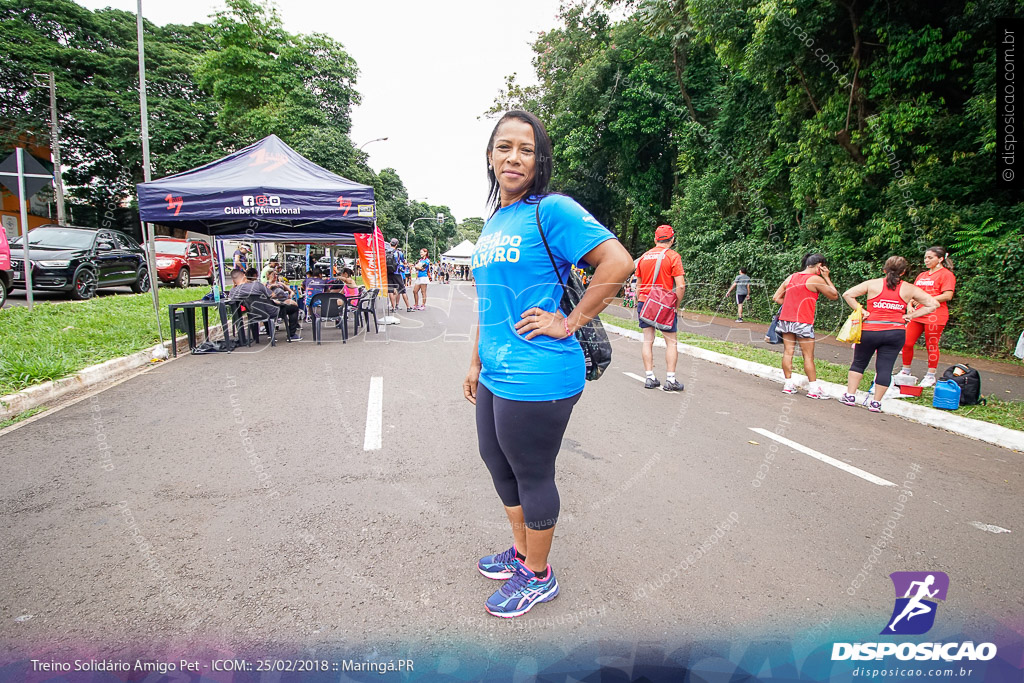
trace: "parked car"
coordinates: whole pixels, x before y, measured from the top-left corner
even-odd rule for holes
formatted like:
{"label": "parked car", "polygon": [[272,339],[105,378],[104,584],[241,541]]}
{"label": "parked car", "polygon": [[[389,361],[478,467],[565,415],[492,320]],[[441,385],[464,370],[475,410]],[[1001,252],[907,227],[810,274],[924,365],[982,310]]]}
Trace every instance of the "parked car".
{"label": "parked car", "polygon": [[[185,289],[193,279],[206,279],[212,286],[215,276],[212,254],[208,243],[202,240],[159,237],[154,239],[157,272],[159,280],[166,283],[173,283]],[[147,245],[143,245],[144,251]]]}
{"label": "parked car", "polygon": [[7,241],[5,229],[0,224],[0,309],[5,305],[12,282],[12,275],[10,259],[10,249]]}
{"label": "parked car", "polygon": [[[72,298],[82,300],[91,298],[99,288],[128,285],[136,294],[149,291],[151,284],[144,250],[131,237],[114,230],[55,225],[44,225],[30,231],[29,238],[33,290],[67,291]],[[19,250],[15,249],[11,259],[12,273],[12,288],[24,289],[25,269]],[[9,242],[13,248],[21,245],[21,237]]]}
{"label": "parked car", "polygon": [[282,254],[278,253],[271,256],[271,258],[277,258],[283,264],[284,270],[284,275],[289,278],[303,278],[305,271],[305,260],[303,256],[294,253],[286,254]]}

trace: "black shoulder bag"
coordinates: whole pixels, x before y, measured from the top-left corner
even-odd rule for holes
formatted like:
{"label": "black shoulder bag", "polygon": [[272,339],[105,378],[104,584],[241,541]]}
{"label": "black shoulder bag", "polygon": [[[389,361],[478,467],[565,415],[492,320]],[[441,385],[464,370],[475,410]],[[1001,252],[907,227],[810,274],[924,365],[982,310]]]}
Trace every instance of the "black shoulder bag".
{"label": "black shoulder bag", "polygon": [[[600,320],[595,317],[576,331],[575,336],[584,353],[586,365],[586,380],[597,380],[610,364],[612,353],[612,346]],[[536,222],[546,250],[559,283],[563,289],[563,296],[560,303],[560,307],[566,315],[572,312],[584,295],[586,288],[576,273],[571,270],[568,282],[563,282],[542,228],[539,212],[540,204],[539,200],[536,209]]]}

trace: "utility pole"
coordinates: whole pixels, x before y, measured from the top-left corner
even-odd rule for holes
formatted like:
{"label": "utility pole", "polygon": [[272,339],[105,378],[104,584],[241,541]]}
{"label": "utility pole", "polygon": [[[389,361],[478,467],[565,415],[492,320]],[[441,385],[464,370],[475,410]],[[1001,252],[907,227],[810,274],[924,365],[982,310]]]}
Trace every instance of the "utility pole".
{"label": "utility pole", "polygon": [[[138,0],[137,7],[137,35],[139,66],[139,78],[141,129],[144,182],[150,182],[151,174],[146,80],[145,67],[142,0]],[[157,276],[154,233],[152,223],[144,223],[147,248],[148,273],[161,344],[163,343],[161,318],[159,304],[158,284],[159,280]],[[176,333],[172,328],[170,335]]]}
{"label": "utility pole", "polygon": [[64,186],[62,180],[59,129],[56,100],[55,77],[53,72],[48,73],[36,73],[35,76],[42,76],[48,78],[48,83],[50,102],[50,146],[52,154],[54,169],[54,184],[58,224],[67,225],[65,206]]}

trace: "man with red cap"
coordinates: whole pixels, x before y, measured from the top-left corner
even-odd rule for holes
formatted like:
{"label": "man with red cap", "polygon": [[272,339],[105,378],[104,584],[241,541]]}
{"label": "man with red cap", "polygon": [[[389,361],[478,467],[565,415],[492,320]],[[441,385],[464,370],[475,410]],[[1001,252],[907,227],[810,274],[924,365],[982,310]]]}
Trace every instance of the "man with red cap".
{"label": "man with red cap", "polygon": [[[677,302],[681,302],[685,291],[684,272],[679,253],[671,249],[674,238],[674,230],[669,224],[656,227],[655,236],[655,246],[640,257],[636,264],[636,272],[638,281],[636,309],[639,315],[652,288],[656,286],[666,290],[674,290]],[[639,325],[644,335],[642,350],[642,357],[645,369],[645,388],[654,389],[660,387],[665,391],[684,391],[684,385],[676,379],[675,373],[678,354],[676,341],[677,333],[677,316],[674,316],[671,329],[661,331],[666,341],[666,361],[667,371],[665,384],[661,385],[653,371],[653,346],[656,336],[654,328],[640,319]]]}

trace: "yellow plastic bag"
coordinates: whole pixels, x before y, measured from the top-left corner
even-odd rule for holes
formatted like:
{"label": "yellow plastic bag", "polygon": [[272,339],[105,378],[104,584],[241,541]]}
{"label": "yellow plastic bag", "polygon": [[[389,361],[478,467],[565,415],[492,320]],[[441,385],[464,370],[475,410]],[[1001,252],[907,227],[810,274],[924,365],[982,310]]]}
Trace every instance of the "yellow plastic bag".
{"label": "yellow plastic bag", "polygon": [[853,311],[845,322],[835,340],[842,342],[859,343],[861,338],[861,331],[863,319],[863,309],[859,307]]}

